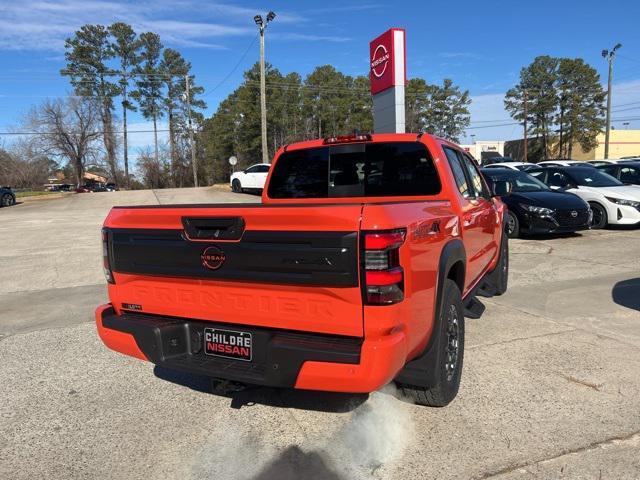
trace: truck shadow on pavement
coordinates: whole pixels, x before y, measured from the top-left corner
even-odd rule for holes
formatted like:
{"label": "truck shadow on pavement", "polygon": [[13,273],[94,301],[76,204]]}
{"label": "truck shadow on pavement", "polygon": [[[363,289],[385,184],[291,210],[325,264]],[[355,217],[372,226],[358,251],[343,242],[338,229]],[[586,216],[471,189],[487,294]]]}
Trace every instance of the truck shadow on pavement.
{"label": "truck shadow on pavement", "polygon": [[160,379],[198,391],[231,399],[230,407],[236,409],[252,406],[258,404],[274,407],[287,408],[335,413],[346,413],[354,410],[367,401],[369,394],[350,394],[275,388],[249,385],[237,390],[215,387],[215,380],[210,377],[191,374],[155,366],[154,373]]}
{"label": "truck shadow on pavement", "polygon": [[612,289],[612,298],[615,303],[622,306],[639,311],[640,311],[640,277],[617,282]]}
{"label": "truck shadow on pavement", "polygon": [[260,473],[253,478],[253,480],[295,480],[299,479],[312,480],[341,480],[344,478],[331,469],[320,453],[314,451],[306,452],[296,445],[292,445],[287,448],[276,458],[266,465]]}

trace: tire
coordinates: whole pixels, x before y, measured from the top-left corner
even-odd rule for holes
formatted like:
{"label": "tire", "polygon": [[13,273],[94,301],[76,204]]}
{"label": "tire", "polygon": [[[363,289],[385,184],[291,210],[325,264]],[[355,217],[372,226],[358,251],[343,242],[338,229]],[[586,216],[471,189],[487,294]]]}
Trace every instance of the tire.
{"label": "tire", "polygon": [[9,194],[5,194],[4,196],[3,194],[0,204],[1,206],[6,207],[12,206],[14,204],[14,200],[12,196]]}
{"label": "tire", "polygon": [[518,238],[520,234],[520,228],[518,219],[516,215],[510,211],[507,211],[506,220],[506,231],[509,238]]}
{"label": "tire", "polygon": [[446,279],[443,288],[442,308],[439,313],[438,365],[436,365],[436,385],[429,387],[421,387],[404,384],[397,385],[405,395],[412,399],[418,405],[437,407],[443,407],[449,404],[457,395],[459,388],[463,362],[464,350],[464,330],[465,325],[461,293],[456,283],[450,279]]}
{"label": "tire", "polygon": [[236,193],[241,193],[242,191],[242,189],[240,181],[238,179],[234,179],[232,182],[232,191]]}
{"label": "tire", "polygon": [[593,212],[593,220],[591,228],[594,229],[602,229],[607,227],[608,221],[608,215],[606,210],[603,206],[598,203],[590,202],[589,204]]}

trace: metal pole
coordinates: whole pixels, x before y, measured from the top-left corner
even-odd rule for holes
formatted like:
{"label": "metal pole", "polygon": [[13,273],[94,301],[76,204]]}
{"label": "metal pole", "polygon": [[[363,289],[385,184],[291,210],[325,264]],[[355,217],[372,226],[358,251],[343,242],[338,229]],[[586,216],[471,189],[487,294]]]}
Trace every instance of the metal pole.
{"label": "metal pole", "polygon": [[615,56],[617,50],[623,46],[618,42],[611,51],[605,49],[602,51],[602,55],[608,62],[608,77],[607,100],[606,126],[605,139],[605,148],[604,157],[605,159],[609,158],[609,145],[610,141],[611,119],[612,89],[613,67],[613,63]]}
{"label": "metal pole", "polygon": [[267,136],[266,102],[266,91],[265,68],[265,56],[264,33],[266,25],[262,25],[260,28],[260,90],[261,112],[261,126],[262,148],[262,163],[269,163],[268,153]]}
{"label": "metal pole", "polygon": [[607,109],[606,118],[605,148],[604,154],[604,158],[607,159],[609,158],[609,145],[610,139],[611,117],[611,107],[612,87],[613,65],[613,56],[611,53],[608,57],[608,62],[609,66],[608,71]]}
{"label": "metal pole", "polygon": [[194,142],[194,135],[192,123],[191,107],[190,96],[190,79],[188,74],[185,75],[186,95],[186,99],[188,119],[188,125],[190,140],[190,145],[192,161],[194,184],[195,187],[198,187],[197,164],[195,147]]}
{"label": "metal pole", "polygon": [[528,107],[528,103],[527,90],[525,89],[523,93],[524,113],[524,120],[523,124],[524,128],[523,134],[524,138],[524,163],[528,162],[528,146],[527,129]]}

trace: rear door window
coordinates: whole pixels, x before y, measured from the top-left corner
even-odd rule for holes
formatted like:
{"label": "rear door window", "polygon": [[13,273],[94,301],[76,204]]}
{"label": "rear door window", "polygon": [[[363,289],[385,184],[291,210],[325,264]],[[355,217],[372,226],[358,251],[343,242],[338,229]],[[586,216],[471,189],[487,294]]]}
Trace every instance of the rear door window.
{"label": "rear door window", "polygon": [[546,172],[543,170],[538,170],[536,171],[528,171],[527,173],[535,178],[536,178],[544,183],[546,183]]}
{"label": "rear door window", "polygon": [[286,152],[281,155],[272,174],[268,192],[270,198],[330,198],[370,196],[374,197],[397,196],[421,196],[438,194],[442,187],[433,160],[425,146],[418,142],[381,142],[367,144],[363,143],[338,145]]}
{"label": "rear door window", "polygon": [[548,183],[550,187],[564,188],[568,187],[572,183],[570,178],[564,173],[559,171],[553,171],[549,173],[549,179]]}
{"label": "rear door window", "polygon": [[466,167],[476,197],[480,196],[486,198],[490,198],[491,196],[488,189],[485,184],[480,174],[474,161],[469,157],[465,155],[461,155],[463,162]]}
{"label": "rear door window", "polygon": [[465,198],[472,198],[474,194],[471,189],[462,161],[455,150],[447,147],[443,147],[454,176],[456,184],[461,195]]}
{"label": "rear door window", "polygon": [[633,167],[620,167],[620,175],[619,179],[624,183],[635,184],[640,184],[640,169]]}

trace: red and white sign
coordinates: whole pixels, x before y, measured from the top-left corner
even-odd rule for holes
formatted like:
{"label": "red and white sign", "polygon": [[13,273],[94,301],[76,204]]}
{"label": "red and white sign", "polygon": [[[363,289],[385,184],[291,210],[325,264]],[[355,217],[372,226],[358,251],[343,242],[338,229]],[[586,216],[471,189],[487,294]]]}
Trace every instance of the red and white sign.
{"label": "red and white sign", "polygon": [[370,42],[370,73],[371,93],[376,94],[394,86],[406,85],[406,65],[405,30],[398,28],[392,28]]}

